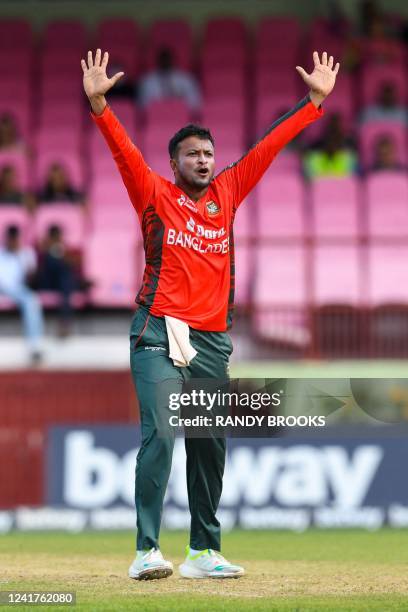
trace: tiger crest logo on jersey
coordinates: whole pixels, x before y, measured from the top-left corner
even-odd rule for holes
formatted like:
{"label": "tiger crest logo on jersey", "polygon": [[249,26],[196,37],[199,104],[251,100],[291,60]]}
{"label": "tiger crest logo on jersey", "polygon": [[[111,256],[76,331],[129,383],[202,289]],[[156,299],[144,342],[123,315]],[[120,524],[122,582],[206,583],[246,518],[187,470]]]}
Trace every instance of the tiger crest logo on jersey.
{"label": "tiger crest logo on jersey", "polygon": [[218,204],[213,201],[208,201],[210,202],[207,202],[206,206],[208,213],[210,216],[214,216],[218,214],[220,211],[221,210]]}

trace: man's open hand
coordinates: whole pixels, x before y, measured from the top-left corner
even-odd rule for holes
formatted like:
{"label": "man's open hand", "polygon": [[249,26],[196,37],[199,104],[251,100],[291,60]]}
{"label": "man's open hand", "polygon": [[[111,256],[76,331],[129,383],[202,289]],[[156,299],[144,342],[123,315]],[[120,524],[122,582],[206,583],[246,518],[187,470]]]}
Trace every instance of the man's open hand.
{"label": "man's open hand", "polygon": [[296,66],[296,69],[302,77],[305,83],[307,84],[311,91],[311,98],[314,104],[317,106],[328,96],[333,89],[340,66],[337,62],[333,69],[334,61],[333,56],[328,57],[326,52],[323,52],[321,62],[318,54],[316,51],[313,53],[314,67],[313,73],[309,74],[300,66]]}
{"label": "man's open hand", "polygon": [[89,99],[94,110],[102,112],[103,108],[106,104],[104,96],[116,83],[125,73],[119,72],[110,78],[107,77],[106,70],[109,58],[109,54],[105,52],[102,59],[101,49],[97,49],[94,60],[92,51],[88,51],[88,64],[82,58],[81,63],[83,71],[83,84],[85,92]]}

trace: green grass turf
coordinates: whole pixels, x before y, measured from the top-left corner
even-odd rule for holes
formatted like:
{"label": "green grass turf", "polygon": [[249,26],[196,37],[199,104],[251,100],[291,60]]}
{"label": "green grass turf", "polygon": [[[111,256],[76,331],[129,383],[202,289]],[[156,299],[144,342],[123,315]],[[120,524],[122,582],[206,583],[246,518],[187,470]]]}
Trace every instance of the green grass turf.
{"label": "green grass turf", "polygon": [[385,361],[377,360],[351,360],[319,361],[315,360],[285,361],[258,361],[231,363],[231,377],[236,378],[265,378],[269,377],[278,378],[408,378],[408,360],[389,360]]}
{"label": "green grass turf", "polygon": [[[77,608],[52,606],[52,610],[65,609],[116,611],[127,610],[200,611],[224,610],[228,611],[259,610],[311,612],[315,611],[381,611],[408,610],[408,531],[384,529],[373,533],[358,530],[334,531],[311,530],[301,534],[265,531],[234,531],[223,535],[223,553],[229,558],[244,565],[248,574],[240,580],[211,580],[191,581],[179,579],[177,569],[170,579],[138,583],[127,579],[126,571],[133,554],[134,533],[86,533],[73,535],[58,533],[13,533],[0,537],[0,590],[75,590],[77,594]],[[163,532],[161,546],[165,556],[177,564],[181,562],[188,537],[187,532]],[[19,610],[30,609],[18,606]],[[5,610],[12,607],[0,606]]]}

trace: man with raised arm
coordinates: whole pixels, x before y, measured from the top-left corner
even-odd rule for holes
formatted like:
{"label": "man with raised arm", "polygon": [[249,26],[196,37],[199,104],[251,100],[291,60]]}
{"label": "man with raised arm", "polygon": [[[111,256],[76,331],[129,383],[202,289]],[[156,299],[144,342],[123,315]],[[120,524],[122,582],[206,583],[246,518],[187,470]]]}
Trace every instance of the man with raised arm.
{"label": "man with raised arm", "polygon": [[[279,151],[303,129],[323,114],[321,103],[333,89],[339,68],[332,56],[313,54],[314,68],[310,75],[300,66],[295,67],[311,91],[294,108],[268,128],[263,138],[240,159],[215,175],[214,141],[209,130],[193,125],[184,126],[171,139],[169,145],[170,164],[174,175],[173,183],[156,174],[147,164],[106,102],[105,95],[124,73],[120,72],[109,79],[106,74],[109,54],[97,49],[95,56],[89,51],[87,61],[82,60],[84,90],[90,101],[93,119],[102,133],[112,153],[142,227],[146,264],[141,288],[136,298],[138,306],[131,325],[131,370],[140,407],[142,442],[137,459],[136,476],[137,546],[136,557],[129,570],[129,577],[136,579],[164,578],[172,574],[172,564],[163,558],[159,545],[159,534],[164,497],[170,472],[174,442],[174,431],[167,417],[170,403],[158,392],[164,380],[174,392],[180,393],[184,381],[203,378],[224,379],[228,376],[228,360],[233,348],[227,332],[232,322],[234,290],[234,256],[232,228],[235,215],[240,204],[261,178]],[[220,527],[216,514],[221,494],[226,445],[225,439],[210,435],[206,438],[186,438],[187,484],[191,521],[190,540],[185,561],[179,568],[181,576],[188,578],[237,577],[244,575],[243,567],[232,564],[221,556]]]}

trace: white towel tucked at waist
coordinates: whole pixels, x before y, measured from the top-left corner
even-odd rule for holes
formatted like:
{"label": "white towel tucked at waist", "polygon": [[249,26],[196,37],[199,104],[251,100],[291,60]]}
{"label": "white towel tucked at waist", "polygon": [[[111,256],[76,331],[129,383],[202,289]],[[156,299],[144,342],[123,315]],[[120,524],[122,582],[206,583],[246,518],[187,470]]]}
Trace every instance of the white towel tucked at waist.
{"label": "white towel tucked at waist", "polygon": [[165,315],[165,320],[169,344],[169,355],[176,367],[185,367],[189,365],[191,360],[197,355],[197,351],[191,346],[189,339],[189,328],[188,324],[176,318]]}

